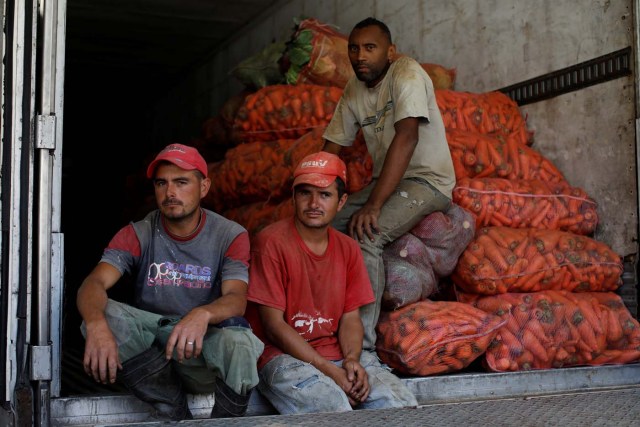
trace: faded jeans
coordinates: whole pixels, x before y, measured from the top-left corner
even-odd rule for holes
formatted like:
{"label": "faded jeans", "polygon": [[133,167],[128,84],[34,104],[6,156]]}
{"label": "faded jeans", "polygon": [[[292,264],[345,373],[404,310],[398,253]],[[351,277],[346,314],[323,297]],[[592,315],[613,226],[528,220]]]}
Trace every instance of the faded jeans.
{"label": "faded jeans", "polygon": [[[238,394],[244,395],[258,383],[257,360],[263,351],[264,345],[247,327],[239,326],[218,327],[210,325],[203,341],[202,353],[198,358],[184,359],[182,363],[175,362],[174,366],[179,374],[186,390],[190,393],[214,393],[215,378],[219,377]],[[169,318],[161,315],[138,309],[132,306],[109,299],[105,312],[106,319],[118,345],[120,361],[124,362],[150,348],[156,338],[165,347],[172,330],[179,318]],[[81,331],[86,338],[86,327],[83,321]],[[174,349],[174,361],[177,355]]]}
{"label": "faded jeans", "polygon": [[[402,179],[395,192],[389,198],[383,206],[378,220],[379,234],[375,235],[374,242],[367,238],[360,245],[375,297],[375,302],[361,307],[360,312],[364,328],[364,335],[363,350],[374,350],[376,341],[376,327],[380,312],[383,293],[385,289],[385,276],[384,265],[382,256],[384,247],[409,231],[427,215],[437,211],[446,211],[450,206],[451,200],[425,181],[418,178]],[[349,196],[346,204],[336,216],[332,225],[341,232],[347,233],[348,223],[352,215],[366,203],[375,185],[375,179],[366,187],[360,191]]]}
{"label": "faded jeans", "polygon": [[[260,371],[260,382],[257,390],[282,414],[329,412],[343,412],[353,410],[345,393],[330,377],[325,375],[312,365],[301,361],[289,355],[283,354],[271,359]],[[370,386],[370,393],[366,401],[358,405],[355,409],[369,409],[392,408],[418,405],[415,396],[398,377],[391,373],[389,368],[385,365],[381,364],[375,353],[363,351],[360,360],[361,365],[366,369]],[[338,366],[342,366],[342,360],[333,362]]]}

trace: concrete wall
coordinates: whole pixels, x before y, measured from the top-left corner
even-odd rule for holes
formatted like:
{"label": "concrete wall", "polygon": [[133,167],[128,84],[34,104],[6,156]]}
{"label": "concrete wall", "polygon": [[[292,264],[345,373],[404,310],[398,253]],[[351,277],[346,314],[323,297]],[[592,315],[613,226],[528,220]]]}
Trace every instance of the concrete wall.
{"label": "concrete wall", "polygon": [[[197,135],[204,120],[215,115],[226,99],[241,90],[242,86],[229,75],[229,70],[243,59],[261,50],[273,41],[287,40],[291,35],[294,17],[314,17],[323,22],[335,25],[346,35],[356,22],[368,16],[375,16],[389,25],[398,50],[424,62],[431,62],[457,69],[456,90],[475,92],[490,91],[597,57],[633,45],[633,0],[614,1],[596,0],[579,3],[568,0],[451,0],[446,2],[430,0],[289,0],[278,2],[251,26],[232,39],[224,49],[214,53],[209,61],[173,91],[157,109],[156,135],[185,138]],[[601,219],[595,238],[609,244],[621,255],[636,253],[638,218],[636,171],[635,98],[633,77],[619,79],[524,107],[522,111],[528,118],[528,127],[535,132],[534,147],[556,164],[572,185],[582,187],[598,202]]]}

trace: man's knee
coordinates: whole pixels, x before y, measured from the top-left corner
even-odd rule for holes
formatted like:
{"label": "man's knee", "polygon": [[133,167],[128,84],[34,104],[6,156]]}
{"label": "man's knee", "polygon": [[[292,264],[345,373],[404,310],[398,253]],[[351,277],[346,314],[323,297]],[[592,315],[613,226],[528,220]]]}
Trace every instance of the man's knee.
{"label": "man's knee", "polygon": [[271,402],[281,414],[298,413],[331,412],[342,412],[352,410],[345,393],[332,379],[326,376],[309,364],[284,354],[269,362],[260,372],[260,383],[258,387],[261,391]]}
{"label": "man's knee", "polygon": [[374,352],[363,351],[361,359],[361,363],[367,372],[371,389],[367,407],[372,408],[395,407],[416,406],[417,402],[414,395],[402,381],[402,380],[392,373],[390,368],[380,362],[377,356]]}

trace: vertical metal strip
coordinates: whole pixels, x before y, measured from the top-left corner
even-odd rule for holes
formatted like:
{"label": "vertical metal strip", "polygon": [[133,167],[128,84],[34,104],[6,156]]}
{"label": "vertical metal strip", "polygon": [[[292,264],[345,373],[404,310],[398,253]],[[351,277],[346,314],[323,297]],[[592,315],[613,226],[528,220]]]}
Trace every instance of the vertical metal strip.
{"label": "vertical metal strip", "polygon": [[11,51],[11,69],[7,69],[7,73],[11,74],[10,78],[11,84],[10,104],[5,106],[5,111],[10,110],[11,122],[7,123],[9,138],[6,142],[10,144],[10,158],[6,159],[10,166],[10,194],[6,208],[8,212],[7,237],[7,242],[3,247],[7,249],[7,261],[6,269],[8,306],[7,321],[7,342],[3,350],[6,354],[5,376],[7,380],[4,385],[4,393],[13,401],[13,392],[22,360],[17,360],[17,348],[19,296],[21,280],[20,271],[21,228],[23,225],[21,219],[21,194],[20,189],[23,125],[22,127],[24,70],[25,16],[24,11],[26,6],[24,0],[15,0],[13,4],[13,15],[6,18],[12,20],[13,25]]}
{"label": "vertical metal strip", "polygon": [[52,397],[59,397],[61,389],[61,367],[63,302],[64,282],[64,236],[61,231],[61,208],[63,141],[63,119],[65,52],[67,0],[57,0],[56,34],[55,79],[55,88],[53,110],[56,116],[55,131],[55,148],[53,152],[53,173],[51,202],[52,206],[51,219],[52,245],[51,268],[52,273],[51,280],[51,287],[52,291],[50,316],[51,320],[52,364],[52,374],[51,393]]}

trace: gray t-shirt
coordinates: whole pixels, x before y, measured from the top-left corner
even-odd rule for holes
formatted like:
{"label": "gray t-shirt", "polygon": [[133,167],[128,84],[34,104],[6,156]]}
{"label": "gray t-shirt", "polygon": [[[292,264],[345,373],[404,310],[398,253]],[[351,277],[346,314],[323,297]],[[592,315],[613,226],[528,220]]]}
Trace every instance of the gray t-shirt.
{"label": "gray t-shirt", "polygon": [[386,155],[395,135],[394,123],[409,117],[419,118],[419,140],[409,165],[403,178],[424,178],[450,199],[455,185],[455,175],[449,147],[447,143],[444,125],[436,100],[432,81],[420,64],[410,57],[403,56],[392,63],[384,78],[374,88],[369,88],[354,76],[348,82],[332,118],[323,136],[327,140],[343,146],[351,146],[359,129],[362,129],[366,144],[373,161],[373,178],[377,179],[381,172]]}
{"label": "gray t-shirt", "polygon": [[196,235],[188,239],[181,239],[170,236],[162,223],[160,212],[156,210],[148,214],[143,220],[130,224],[119,231],[113,238],[104,252],[101,261],[111,264],[123,274],[127,273],[132,274],[135,279],[135,306],[141,309],[164,315],[184,315],[196,307],[210,303],[221,295],[221,282],[225,280],[241,280],[248,284],[249,241],[247,231],[240,225],[206,209],[202,209],[203,215],[203,223]]}

